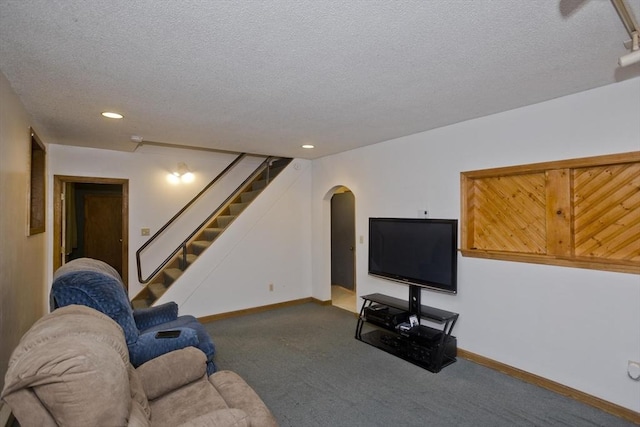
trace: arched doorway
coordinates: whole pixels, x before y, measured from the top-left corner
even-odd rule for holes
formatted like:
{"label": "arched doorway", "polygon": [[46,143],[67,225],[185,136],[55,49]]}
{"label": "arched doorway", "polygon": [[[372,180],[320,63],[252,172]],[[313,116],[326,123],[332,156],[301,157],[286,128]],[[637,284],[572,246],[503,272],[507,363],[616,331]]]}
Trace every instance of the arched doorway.
{"label": "arched doorway", "polygon": [[356,304],[356,253],[355,218],[355,197],[349,188],[340,186],[334,189],[331,199],[331,298],[332,305],[357,313]]}

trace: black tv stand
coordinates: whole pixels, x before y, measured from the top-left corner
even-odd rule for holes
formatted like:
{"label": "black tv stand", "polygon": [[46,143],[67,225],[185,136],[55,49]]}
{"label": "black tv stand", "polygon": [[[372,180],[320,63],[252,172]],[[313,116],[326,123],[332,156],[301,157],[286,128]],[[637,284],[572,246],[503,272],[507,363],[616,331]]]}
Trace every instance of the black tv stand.
{"label": "black tv stand", "polygon": [[[455,362],[457,353],[457,342],[456,337],[451,335],[454,326],[458,318],[459,314],[420,304],[418,290],[416,306],[415,292],[410,292],[410,301],[406,301],[378,293],[362,296],[364,301],[359,316],[356,329],[355,338],[432,372],[437,373],[443,368]],[[416,314],[419,320],[423,319],[443,325],[442,329],[434,328],[420,324],[409,329],[401,329],[397,326],[406,322],[411,314]],[[375,326],[372,330],[366,333],[362,332],[365,323]]]}

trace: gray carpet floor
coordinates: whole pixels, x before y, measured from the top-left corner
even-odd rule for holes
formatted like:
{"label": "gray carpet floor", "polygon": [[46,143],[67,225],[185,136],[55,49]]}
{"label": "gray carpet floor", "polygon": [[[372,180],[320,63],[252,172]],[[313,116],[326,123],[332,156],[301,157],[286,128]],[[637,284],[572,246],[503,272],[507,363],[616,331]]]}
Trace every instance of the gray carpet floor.
{"label": "gray carpet floor", "polygon": [[255,389],[272,411],[282,427],[333,426],[592,426],[629,426],[633,424],[582,403],[460,358],[453,364],[434,374],[355,339],[354,334],[357,320],[353,314],[335,307],[310,303],[265,312],[211,322],[205,325],[217,346],[216,361],[219,369],[227,369],[237,372]]}

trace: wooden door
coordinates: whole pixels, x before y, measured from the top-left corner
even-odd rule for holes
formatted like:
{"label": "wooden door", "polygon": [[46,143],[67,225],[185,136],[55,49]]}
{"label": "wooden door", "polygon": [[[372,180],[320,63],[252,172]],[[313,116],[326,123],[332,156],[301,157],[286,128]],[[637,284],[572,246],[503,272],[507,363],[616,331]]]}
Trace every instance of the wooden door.
{"label": "wooden door", "polygon": [[116,269],[122,277],[122,195],[118,194],[86,194],[84,204],[84,216],[85,256],[91,258],[99,259],[107,263]]}

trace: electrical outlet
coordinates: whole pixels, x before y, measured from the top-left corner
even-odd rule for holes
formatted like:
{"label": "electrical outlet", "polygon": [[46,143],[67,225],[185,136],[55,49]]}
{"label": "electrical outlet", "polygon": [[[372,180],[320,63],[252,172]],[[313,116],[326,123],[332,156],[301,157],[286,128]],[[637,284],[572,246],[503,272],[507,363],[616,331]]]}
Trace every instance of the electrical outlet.
{"label": "electrical outlet", "polygon": [[269,290],[271,293],[274,289],[274,287],[273,283],[270,283],[269,286]]}
{"label": "electrical outlet", "polygon": [[150,229],[145,227],[146,228],[141,228],[141,236],[149,236],[150,234]]}

